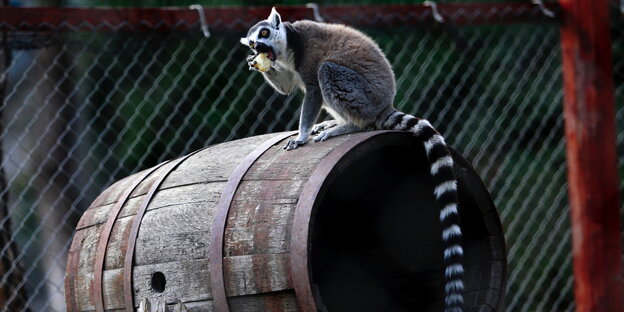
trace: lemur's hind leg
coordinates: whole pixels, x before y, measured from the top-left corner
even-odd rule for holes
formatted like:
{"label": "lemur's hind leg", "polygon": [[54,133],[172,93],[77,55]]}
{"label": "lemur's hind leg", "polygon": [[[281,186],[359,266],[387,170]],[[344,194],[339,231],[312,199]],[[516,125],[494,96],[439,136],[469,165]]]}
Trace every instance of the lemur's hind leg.
{"label": "lemur's hind leg", "polygon": [[347,67],[330,62],[325,62],[320,65],[318,72],[318,80],[324,102],[328,107],[328,111],[333,115],[338,114],[334,118],[338,120],[344,120],[344,123],[339,123],[334,127],[329,129],[325,129],[313,140],[318,141],[323,141],[331,137],[365,130],[369,123],[373,122],[377,114],[369,112],[372,104],[366,93],[368,89],[368,84],[362,75]]}

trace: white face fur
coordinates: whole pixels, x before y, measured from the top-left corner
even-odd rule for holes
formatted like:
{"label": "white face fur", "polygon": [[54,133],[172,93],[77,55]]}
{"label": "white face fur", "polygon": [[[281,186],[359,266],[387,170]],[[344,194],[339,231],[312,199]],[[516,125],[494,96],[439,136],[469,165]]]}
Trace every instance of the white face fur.
{"label": "white face fur", "polygon": [[250,28],[249,32],[246,38],[241,38],[239,42],[255,50],[259,42],[265,44],[271,48],[275,54],[275,61],[283,61],[287,51],[286,29],[281,20],[281,17],[274,7],[271,12],[271,13],[267,19],[258,23]]}

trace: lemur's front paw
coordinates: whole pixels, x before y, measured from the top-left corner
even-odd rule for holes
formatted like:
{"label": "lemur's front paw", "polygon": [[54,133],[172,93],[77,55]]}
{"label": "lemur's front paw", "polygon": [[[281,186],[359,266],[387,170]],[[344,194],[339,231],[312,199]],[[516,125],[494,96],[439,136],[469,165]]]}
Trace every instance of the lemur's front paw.
{"label": "lemur's front paw", "polygon": [[325,130],[333,127],[337,125],[337,122],[334,120],[328,120],[320,123],[316,124],[312,127],[312,131],[311,134],[316,135],[314,134],[318,134]]}
{"label": "lemur's front paw", "polygon": [[246,61],[249,62],[253,60],[256,56],[258,54],[250,54],[252,55],[248,55],[246,58]]}
{"label": "lemur's front paw", "polygon": [[251,71],[259,71],[256,65],[255,56],[256,58],[257,54],[251,54],[253,55],[248,55],[246,58],[247,66],[248,64],[248,69]]}
{"label": "lemur's front paw", "polygon": [[306,144],[307,140],[306,138],[305,140],[303,139],[298,138],[294,140],[288,140],[287,144],[282,148],[288,151],[296,148],[305,144]]}

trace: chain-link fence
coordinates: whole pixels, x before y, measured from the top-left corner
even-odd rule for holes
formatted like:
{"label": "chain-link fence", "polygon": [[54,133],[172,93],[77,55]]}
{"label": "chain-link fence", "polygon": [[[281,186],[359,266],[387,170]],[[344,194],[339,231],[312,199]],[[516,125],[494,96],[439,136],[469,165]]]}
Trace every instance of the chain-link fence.
{"label": "chain-link fence", "polygon": [[[0,281],[6,305],[2,311],[65,311],[63,292],[64,269],[74,227],[82,212],[103,189],[122,177],[210,144],[264,133],[296,129],[301,93],[283,97],[271,89],[258,73],[248,72],[244,57],[250,52],[237,41],[244,31],[212,28],[210,38],[204,38],[195,23],[190,30],[150,31],[151,23],[135,29],[129,24],[63,24],[57,32],[52,25],[43,25],[44,31],[4,30],[0,58],[3,65],[0,139],[2,176],[0,224],[2,228]],[[475,167],[489,188],[504,224],[510,266],[505,311],[573,311],[570,229],[566,179],[565,141],[563,132],[561,55],[558,24],[545,17],[525,23],[504,24],[505,18],[496,19],[497,14],[518,13],[513,6],[506,11],[461,11],[435,24],[430,13],[408,16],[410,26],[388,25],[393,16],[356,14],[345,17],[350,23],[361,19],[361,29],[377,41],[392,63],[398,86],[396,106],[403,111],[429,119]],[[619,165],[624,167],[624,16],[614,6],[612,24],[614,75],[616,89]],[[495,23],[470,23],[489,14]],[[255,21],[240,19],[236,29],[247,27]],[[340,20],[340,16],[324,16],[329,20]]]}

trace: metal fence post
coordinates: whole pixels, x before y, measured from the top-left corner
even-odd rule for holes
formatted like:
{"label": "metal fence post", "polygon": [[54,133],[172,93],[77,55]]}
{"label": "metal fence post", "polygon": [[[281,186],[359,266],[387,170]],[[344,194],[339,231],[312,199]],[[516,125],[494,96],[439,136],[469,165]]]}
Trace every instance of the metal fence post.
{"label": "metal fence post", "polygon": [[572,228],[576,311],[623,311],[622,294],[619,206],[619,182],[617,170],[615,138],[615,116],[612,60],[608,0],[559,0],[564,16],[564,22],[561,28],[561,40],[563,60],[564,90],[564,111]]}

